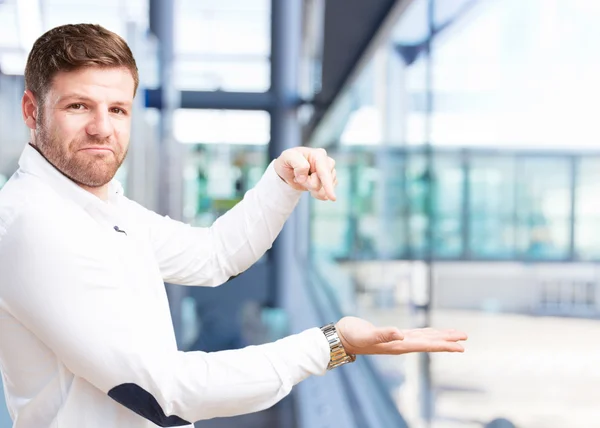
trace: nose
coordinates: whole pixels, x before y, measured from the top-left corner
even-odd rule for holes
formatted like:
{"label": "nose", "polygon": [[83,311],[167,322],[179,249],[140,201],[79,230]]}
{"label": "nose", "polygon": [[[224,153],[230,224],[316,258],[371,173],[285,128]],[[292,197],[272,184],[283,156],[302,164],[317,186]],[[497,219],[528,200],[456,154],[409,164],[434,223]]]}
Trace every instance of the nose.
{"label": "nose", "polygon": [[86,130],[89,135],[95,136],[99,138],[106,138],[112,135],[114,130],[114,127],[108,111],[98,109],[94,113],[88,125]]}

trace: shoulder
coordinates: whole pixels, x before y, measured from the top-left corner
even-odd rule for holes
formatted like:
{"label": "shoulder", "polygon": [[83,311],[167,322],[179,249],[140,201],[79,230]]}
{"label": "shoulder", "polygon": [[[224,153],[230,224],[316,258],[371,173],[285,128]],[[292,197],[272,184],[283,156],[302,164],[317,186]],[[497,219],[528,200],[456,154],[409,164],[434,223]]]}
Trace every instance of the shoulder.
{"label": "shoulder", "polygon": [[[27,245],[33,241],[40,243],[44,237],[51,239],[59,237],[63,229],[68,226],[76,226],[74,212],[65,199],[60,197],[52,188],[37,177],[16,173],[0,191],[0,249],[9,237],[16,239]],[[63,238],[59,242],[64,242]]]}
{"label": "shoulder", "polygon": [[44,202],[38,198],[41,196],[44,197],[44,192],[42,192],[41,185],[34,177],[30,177],[25,174],[21,174],[18,170],[11,178],[0,191],[0,240],[13,228],[17,220],[29,211],[35,212],[33,201],[39,200],[41,205]]}

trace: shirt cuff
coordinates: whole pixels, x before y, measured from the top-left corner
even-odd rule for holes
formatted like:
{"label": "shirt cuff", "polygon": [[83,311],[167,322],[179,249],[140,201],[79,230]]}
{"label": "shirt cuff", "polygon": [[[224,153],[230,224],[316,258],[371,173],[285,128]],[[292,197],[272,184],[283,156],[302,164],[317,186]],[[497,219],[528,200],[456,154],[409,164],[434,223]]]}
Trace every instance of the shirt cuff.
{"label": "shirt cuff", "polygon": [[330,359],[330,348],[327,340],[320,328],[312,328],[297,334],[289,336],[267,345],[275,359],[277,366],[283,365],[285,368],[285,379],[294,386],[311,375],[325,375]]}

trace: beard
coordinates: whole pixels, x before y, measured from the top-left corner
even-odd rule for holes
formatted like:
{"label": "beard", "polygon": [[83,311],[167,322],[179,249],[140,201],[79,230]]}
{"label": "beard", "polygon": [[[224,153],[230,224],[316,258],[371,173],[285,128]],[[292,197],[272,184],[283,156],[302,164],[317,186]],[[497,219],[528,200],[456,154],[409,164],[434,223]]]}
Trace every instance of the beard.
{"label": "beard", "polygon": [[[41,118],[39,118],[36,134],[35,145],[44,157],[65,176],[80,185],[92,188],[102,187],[111,181],[127,155],[127,150],[122,150],[118,144],[111,143],[111,138],[101,139],[88,135],[84,138],[73,139],[67,143],[49,129]],[[111,148],[112,152],[94,153],[79,150],[90,146]]]}

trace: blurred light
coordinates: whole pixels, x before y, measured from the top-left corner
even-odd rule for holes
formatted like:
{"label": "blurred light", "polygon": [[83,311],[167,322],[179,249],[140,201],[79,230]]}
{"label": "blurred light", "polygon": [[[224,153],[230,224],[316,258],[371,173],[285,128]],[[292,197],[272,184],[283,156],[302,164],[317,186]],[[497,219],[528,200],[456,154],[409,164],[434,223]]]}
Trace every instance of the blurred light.
{"label": "blurred light", "polygon": [[20,47],[19,41],[16,12],[16,5],[11,2],[6,2],[3,4],[0,3],[0,49],[7,48],[12,49],[16,49]]}
{"label": "blurred light", "polygon": [[266,57],[259,57],[247,59],[228,55],[221,60],[215,60],[211,58],[204,58],[200,56],[196,59],[177,58],[175,62],[175,85],[178,90],[197,90],[212,91],[217,90],[247,92],[260,92],[267,91],[270,86],[270,60]]}
{"label": "blurred light", "polygon": [[436,28],[438,28],[450,22],[455,18],[468,6],[473,4],[477,0],[445,0],[441,1],[437,1],[435,4],[434,13],[434,24]]}
{"label": "blurred light", "polygon": [[175,47],[175,81],[178,89],[187,90],[214,90],[260,92],[268,90],[270,83],[270,0],[209,0],[205,1],[179,0],[176,4]]}
{"label": "blurred light", "polygon": [[228,144],[267,145],[270,139],[270,115],[264,111],[205,110],[185,109],[177,109],[174,115],[174,132],[176,140],[182,143],[195,144],[213,144],[223,143]]}
{"label": "blurred light", "polygon": [[23,75],[26,63],[26,57],[24,53],[16,51],[18,52],[6,52],[0,54],[0,70],[3,74],[8,75]]}
{"label": "blurred light", "polygon": [[43,21],[47,29],[67,24],[82,23],[91,23],[98,24],[119,35],[126,38],[126,20],[128,17],[128,13],[125,7],[116,0],[86,0],[85,2],[72,0],[44,0],[44,17]]}
{"label": "blurred light", "polygon": [[[594,50],[590,50],[587,40],[596,40],[600,33],[592,18],[600,5],[582,0],[570,2],[549,2],[534,0],[524,3],[517,0],[484,2],[454,28],[434,43],[433,80],[434,102],[431,142],[436,145],[459,146],[490,146],[517,149],[596,149],[600,133],[597,126],[595,101],[600,95],[600,86],[597,81],[600,64]],[[414,116],[423,116],[425,111],[417,111]]]}
{"label": "blurred light", "polygon": [[21,47],[27,52],[29,52],[37,38],[43,33],[41,13],[39,0],[17,0],[17,14]]}
{"label": "blurred light", "polygon": [[415,44],[421,42],[427,38],[429,33],[427,12],[428,12],[426,0],[415,0],[402,15],[393,32],[392,39],[395,42],[401,44]]}
{"label": "blurred light", "polygon": [[364,145],[371,145],[380,144],[382,140],[382,119],[378,110],[373,106],[364,106],[351,113],[347,124],[341,136],[340,141],[342,145],[351,145],[355,144]]}

